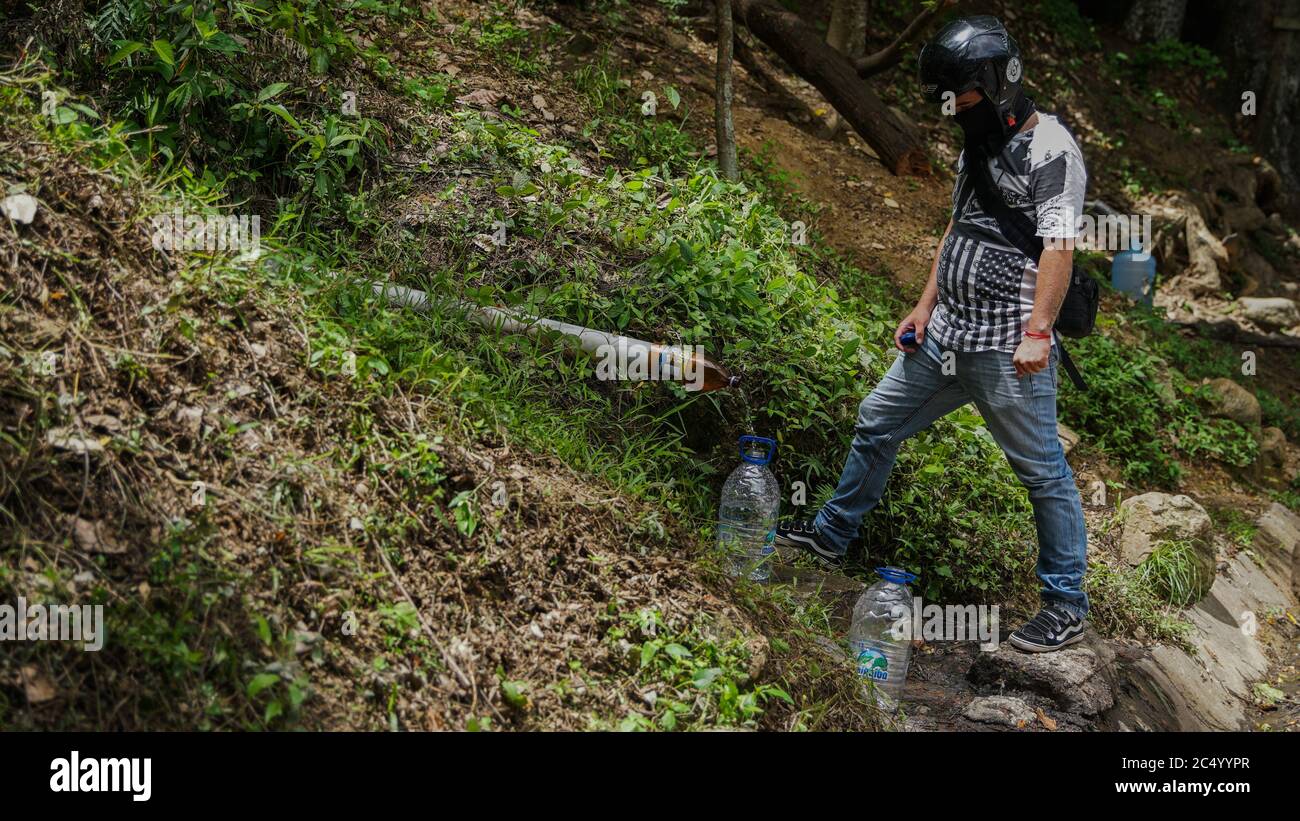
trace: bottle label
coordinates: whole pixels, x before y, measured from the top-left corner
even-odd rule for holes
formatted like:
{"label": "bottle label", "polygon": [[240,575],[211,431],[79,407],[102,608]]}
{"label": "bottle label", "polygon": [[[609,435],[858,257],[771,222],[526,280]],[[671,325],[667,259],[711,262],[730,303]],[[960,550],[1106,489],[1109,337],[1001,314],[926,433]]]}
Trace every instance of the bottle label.
{"label": "bottle label", "polygon": [[861,677],[883,682],[889,680],[889,662],[887,657],[880,651],[861,642],[854,642],[854,648],[856,656],[858,675]]}
{"label": "bottle label", "polygon": [[774,527],[768,531],[760,553],[765,557],[775,552],[774,544],[776,533],[775,527]]}

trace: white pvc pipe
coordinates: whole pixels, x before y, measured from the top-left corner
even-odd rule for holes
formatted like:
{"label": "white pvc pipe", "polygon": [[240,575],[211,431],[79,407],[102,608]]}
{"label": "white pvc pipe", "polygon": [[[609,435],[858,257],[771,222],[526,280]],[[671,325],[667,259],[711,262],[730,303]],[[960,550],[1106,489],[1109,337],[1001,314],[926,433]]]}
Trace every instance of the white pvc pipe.
{"label": "white pvc pipe", "polygon": [[[657,345],[627,336],[612,334],[581,326],[456,300],[457,305],[464,309],[473,320],[483,326],[508,332],[533,335],[538,327],[545,327],[577,338],[581,349],[588,354],[597,355],[603,346],[610,346],[603,350],[616,350],[623,344],[630,355],[644,348],[644,356],[657,355]],[[423,291],[399,285],[375,283],[373,287],[375,293],[385,296],[392,305],[424,312],[430,308],[430,297]]]}

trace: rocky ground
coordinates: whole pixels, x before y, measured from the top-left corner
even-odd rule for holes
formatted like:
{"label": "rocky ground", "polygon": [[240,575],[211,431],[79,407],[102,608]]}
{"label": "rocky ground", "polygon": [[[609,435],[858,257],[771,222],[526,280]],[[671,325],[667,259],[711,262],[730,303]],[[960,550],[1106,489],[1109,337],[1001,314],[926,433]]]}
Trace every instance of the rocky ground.
{"label": "rocky ground", "polygon": [[[1085,642],[1052,654],[1025,654],[1004,642],[1013,625],[1000,625],[1000,645],[989,651],[975,641],[915,642],[899,727],[910,731],[961,730],[1075,731],[1088,730],[1295,730],[1300,727],[1290,695],[1296,690],[1300,645],[1300,516],[1275,503],[1260,516],[1252,547],[1235,551],[1214,539],[1207,512],[1187,496],[1151,493],[1129,499],[1121,507],[1120,544],[1135,564],[1156,539],[1190,539],[1202,552],[1208,569],[1198,601],[1183,611],[1193,628],[1184,647],[1089,636]],[[852,578],[805,569],[781,568],[776,577],[790,583],[801,596],[821,599],[845,631],[854,603],[866,585]],[[822,648],[829,656],[842,657],[839,647]]]}

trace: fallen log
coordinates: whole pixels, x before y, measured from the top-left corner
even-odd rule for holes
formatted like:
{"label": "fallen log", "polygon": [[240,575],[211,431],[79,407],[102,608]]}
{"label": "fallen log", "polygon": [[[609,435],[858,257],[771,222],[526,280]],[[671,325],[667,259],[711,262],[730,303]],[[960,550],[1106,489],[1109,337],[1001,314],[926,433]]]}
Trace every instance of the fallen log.
{"label": "fallen log", "polygon": [[931,169],[921,136],[911,124],[899,118],[859,76],[852,62],[824,42],[819,33],[796,15],[770,0],[731,0],[736,17],[760,40],[777,54],[798,74],[817,88],[826,99],[876,153],[887,168],[896,175],[929,175]]}

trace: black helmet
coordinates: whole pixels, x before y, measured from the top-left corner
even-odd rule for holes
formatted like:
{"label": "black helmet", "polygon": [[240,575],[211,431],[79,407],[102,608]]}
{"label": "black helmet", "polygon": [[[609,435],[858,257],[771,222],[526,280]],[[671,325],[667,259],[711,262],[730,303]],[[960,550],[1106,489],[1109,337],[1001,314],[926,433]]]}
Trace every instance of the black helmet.
{"label": "black helmet", "polygon": [[1014,132],[1024,112],[1020,82],[1022,70],[1019,48],[998,19],[992,16],[981,15],[954,20],[943,27],[922,49],[918,59],[920,79],[924,93],[935,102],[941,102],[946,91],[958,95],[977,88],[995,105],[1006,136]]}

